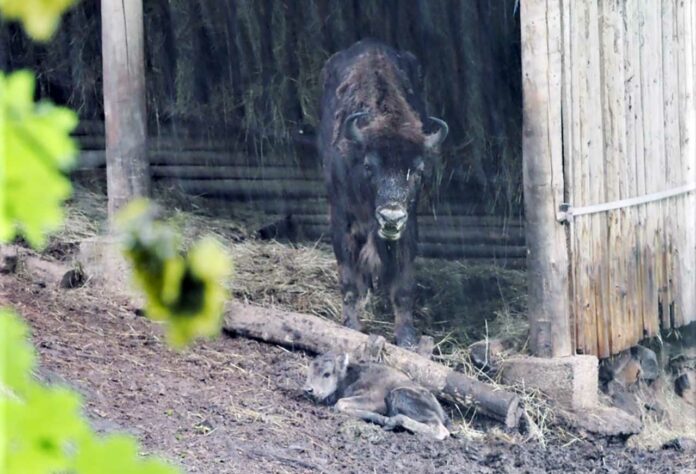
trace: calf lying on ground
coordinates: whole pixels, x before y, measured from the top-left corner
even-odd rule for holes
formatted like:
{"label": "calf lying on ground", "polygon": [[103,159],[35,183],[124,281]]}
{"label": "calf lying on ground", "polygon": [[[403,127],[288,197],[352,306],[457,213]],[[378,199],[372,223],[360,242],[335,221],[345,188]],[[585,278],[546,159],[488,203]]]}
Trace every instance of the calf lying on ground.
{"label": "calf lying on ground", "polygon": [[438,401],[431,392],[413,381],[400,371],[381,364],[371,363],[349,364],[349,355],[345,353],[338,354],[328,353],[316,358],[309,366],[304,391],[317,401],[329,404],[335,404],[337,410],[380,425],[388,429],[400,427],[412,432],[429,436],[442,441],[450,435],[446,427],[447,417]]}

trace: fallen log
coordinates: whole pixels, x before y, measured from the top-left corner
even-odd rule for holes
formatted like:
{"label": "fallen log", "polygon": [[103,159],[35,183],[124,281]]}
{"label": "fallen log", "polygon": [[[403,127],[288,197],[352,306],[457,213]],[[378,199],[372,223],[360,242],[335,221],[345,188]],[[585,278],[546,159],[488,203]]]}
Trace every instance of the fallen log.
{"label": "fallen log", "polygon": [[244,156],[230,152],[201,150],[203,151],[189,150],[182,150],[172,151],[153,149],[148,150],[148,159],[151,165],[191,165],[206,166],[212,169],[218,166],[224,166],[233,164],[243,162]]}
{"label": "fallen log", "polygon": [[[224,329],[229,333],[277,344],[294,349],[301,349],[316,353],[324,353],[330,351],[343,351],[357,355],[368,343],[369,336],[314,316],[234,303],[225,318]],[[385,344],[383,354],[385,363],[400,370],[441,397],[450,397],[460,404],[473,405],[484,414],[502,422],[509,428],[517,427],[522,413],[519,397],[515,394],[489,385],[439,364],[412,352],[390,344]]]}
{"label": "fallen log", "polygon": [[75,169],[78,170],[88,170],[100,168],[105,167],[106,162],[105,157],[105,150],[83,150],[79,153],[77,163]]}
{"label": "fallen log", "polygon": [[167,186],[178,188],[187,193],[203,196],[213,196],[235,198],[247,200],[265,197],[275,197],[279,199],[296,198],[315,198],[325,195],[325,190],[320,182],[300,179],[291,181],[281,180],[265,180],[261,183],[253,180],[233,180],[227,179],[205,180],[179,180],[175,178],[164,178],[157,181]]}
{"label": "fallen log", "polygon": [[79,122],[72,135],[91,135],[104,136],[105,132],[104,121],[84,119],[79,121]]}
{"label": "fallen log", "polygon": [[[243,163],[247,160],[246,156],[235,154],[230,152],[210,151],[183,150],[177,151],[164,151],[151,148],[148,152],[148,159],[151,165],[196,167],[207,168],[212,175],[218,168],[233,164]],[[78,159],[78,169],[89,169],[103,167],[105,166],[105,153],[103,148],[91,149],[88,143],[81,143],[82,150]]]}
{"label": "fallen log", "polygon": [[469,215],[457,213],[442,206],[444,208],[436,210],[434,215],[432,210],[426,210],[418,213],[418,221],[419,225],[449,226],[454,227],[476,227],[478,228],[491,227],[498,229],[504,229],[517,230],[522,227],[523,223],[520,219],[513,219],[500,216],[482,215]]}
{"label": "fallen log", "polygon": [[263,181],[270,179],[282,179],[287,180],[306,179],[319,181],[319,185],[323,186],[319,170],[313,169],[303,169],[291,166],[268,166],[264,167],[256,166],[230,165],[215,166],[201,165],[152,165],[150,168],[153,178],[205,179],[238,179]]}
{"label": "fallen log", "polygon": [[[524,229],[519,220],[505,222],[501,219],[494,216],[459,216],[445,215],[434,217],[428,212],[418,212],[418,221],[419,229],[425,227],[432,227],[446,229],[476,229],[482,232],[508,233],[513,236],[518,237],[524,237]],[[306,215],[302,214],[297,214],[293,217],[300,221],[307,220],[308,223],[323,224],[328,224],[330,214],[326,213],[322,215],[310,214]],[[288,168],[271,168],[271,173],[280,172]],[[312,171],[305,170],[301,172],[307,175],[311,175]],[[262,174],[267,172],[266,170],[256,172]],[[291,173],[300,173],[298,169]]]}
{"label": "fallen log", "polygon": [[270,196],[262,196],[250,201],[242,198],[232,199],[228,197],[222,197],[208,196],[205,201],[213,208],[228,208],[232,207],[253,209],[259,212],[267,215],[269,220],[276,219],[287,216],[289,214],[293,215],[300,214],[325,214],[328,210],[328,201],[324,198],[295,198],[288,196],[281,199]]}
{"label": "fallen log", "polygon": [[[417,256],[428,258],[466,260],[472,263],[480,263],[495,264],[510,268],[524,268],[526,264],[526,247],[514,245],[510,246],[503,244],[499,245],[471,244],[445,244],[425,242],[418,242]],[[303,240],[320,241],[330,244],[330,228],[326,226],[305,225],[299,224],[297,232],[298,237]]]}
{"label": "fallen log", "polygon": [[[419,242],[423,243],[432,244],[436,246],[433,250],[437,251],[443,246],[455,249],[466,247],[465,251],[477,256],[487,257],[506,255],[524,257],[526,253],[524,237],[518,232],[507,232],[490,228],[479,229],[475,228],[441,228],[427,225],[421,226],[419,222]],[[315,235],[329,232],[328,218],[324,221],[321,217],[292,215],[292,219],[297,225],[306,229],[308,234]]]}
{"label": "fallen log", "polygon": [[468,257],[485,258],[496,258],[500,259],[507,258],[526,258],[526,248],[524,245],[488,244],[465,244],[443,243],[432,243],[425,240],[427,239],[420,239],[424,242],[419,242],[419,253],[425,255],[431,255],[443,258],[457,258],[456,255],[464,255]]}
{"label": "fallen log", "polygon": [[[162,167],[200,167],[199,172],[212,177],[216,175],[216,170],[220,167],[235,166],[258,170],[258,174],[263,175],[266,168],[274,169],[283,168],[310,175],[321,181],[318,164],[309,163],[299,163],[290,156],[284,155],[275,155],[257,156],[244,153],[223,150],[195,149],[196,143],[182,142],[179,147],[172,144],[173,149],[157,148],[151,144],[148,150],[148,159],[150,164]],[[81,154],[88,152],[92,154],[93,158],[88,160],[78,159],[78,169],[85,169],[105,167],[104,146],[104,137],[85,136],[76,138],[80,144]],[[183,170],[182,178],[190,177]],[[206,167],[208,171],[204,172],[202,167]]]}
{"label": "fallen log", "polygon": [[32,250],[13,244],[0,245],[0,274],[22,274],[31,277],[32,282],[51,288],[76,288],[84,283],[84,276],[79,269],[77,270],[66,265],[62,262],[48,259],[41,256]]}
{"label": "fallen log", "polygon": [[77,141],[81,150],[105,150],[105,140],[104,136],[98,135],[83,135],[74,137]]}

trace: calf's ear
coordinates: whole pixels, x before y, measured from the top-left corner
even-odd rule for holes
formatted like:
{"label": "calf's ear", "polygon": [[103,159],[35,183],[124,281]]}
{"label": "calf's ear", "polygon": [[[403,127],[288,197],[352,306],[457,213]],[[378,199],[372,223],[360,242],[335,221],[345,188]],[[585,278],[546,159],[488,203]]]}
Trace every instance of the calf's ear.
{"label": "calf's ear", "polygon": [[336,367],[338,372],[341,373],[345,373],[348,367],[349,363],[349,354],[347,353],[342,353],[337,356],[336,363]]}

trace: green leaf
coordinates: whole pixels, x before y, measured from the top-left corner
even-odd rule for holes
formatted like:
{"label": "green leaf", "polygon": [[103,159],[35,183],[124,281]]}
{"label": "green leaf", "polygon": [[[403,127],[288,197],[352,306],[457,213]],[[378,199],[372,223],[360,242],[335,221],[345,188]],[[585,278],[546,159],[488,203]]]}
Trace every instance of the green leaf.
{"label": "green leaf", "polygon": [[47,103],[33,104],[34,78],[30,72],[19,71],[6,76],[0,73],[0,140],[5,145],[0,150],[0,242],[7,242],[21,233],[33,247],[39,247],[45,244],[45,234],[60,227],[63,217],[62,202],[70,196],[71,186],[69,179],[63,174],[74,162],[77,150],[74,140],[69,135],[77,124],[77,118],[73,111]]}
{"label": "green leaf", "polygon": [[129,204],[116,219],[125,236],[125,254],[131,263],[136,282],[144,291],[146,298],[146,314],[150,319],[166,321],[168,326],[168,341],[173,347],[180,348],[198,337],[218,334],[221,325],[224,305],[228,295],[224,284],[232,269],[231,259],[223,247],[214,238],[207,238],[193,244],[188,254],[181,254],[179,236],[167,225],[155,219],[155,210],[144,200],[136,200]]}
{"label": "green leaf", "polygon": [[179,471],[156,458],[144,458],[139,456],[137,442],[128,436],[114,435],[101,440],[93,433],[82,414],[80,397],[71,390],[61,387],[44,387],[31,378],[34,356],[33,350],[27,339],[27,329],[19,317],[7,311],[1,311],[0,316],[0,341],[2,353],[2,385],[0,389],[0,472],[10,474],[41,474],[53,472],[66,472],[103,474],[116,473],[168,474]]}
{"label": "green leaf", "polygon": [[17,316],[5,310],[0,310],[0,386],[19,394],[25,393],[32,383],[31,374],[35,361],[33,348],[28,341],[26,327]]}
{"label": "green leaf", "polygon": [[9,19],[22,21],[27,33],[35,39],[41,41],[48,40],[53,34],[59,25],[61,14],[76,2],[76,0],[0,0],[0,12],[4,16]]}
{"label": "green leaf", "polygon": [[52,472],[66,469],[70,463],[68,454],[71,443],[75,443],[91,433],[85,421],[80,415],[80,400],[78,395],[65,388],[45,388],[38,385],[32,386],[23,400],[0,400],[1,408],[6,411],[7,449],[7,474],[15,473]]}
{"label": "green leaf", "polygon": [[81,445],[77,455],[74,467],[81,474],[120,474],[124,473],[135,474],[169,474],[178,472],[178,470],[162,461],[155,459],[144,459],[139,457],[136,443],[131,437],[120,435],[113,435],[103,440],[91,440]]}
{"label": "green leaf", "polygon": [[175,314],[169,336],[172,344],[176,347],[181,347],[193,338],[201,336],[211,336],[217,334],[220,330],[225,302],[228,296],[224,283],[231,273],[232,266],[230,257],[220,243],[211,237],[207,237],[195,243],[188,252],[186,259],[188,278],[184,279],[181,290],[180,300],[189,300],[197,302],[192,312],[181,311],[181,314]]}

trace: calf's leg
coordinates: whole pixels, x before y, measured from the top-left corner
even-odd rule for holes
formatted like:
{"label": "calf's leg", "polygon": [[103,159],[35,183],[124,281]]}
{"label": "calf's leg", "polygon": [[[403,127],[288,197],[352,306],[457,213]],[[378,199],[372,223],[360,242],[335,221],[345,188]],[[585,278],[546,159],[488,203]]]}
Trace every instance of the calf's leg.
{"label": "calf's leg", "polygon": [[388,422],[385,426],[386,429],[393,429],[397,427],[401,427],[415,434],[419,434],[439,440],[444,440],[449,436],[449,432],[442,424],[434,424],[434,425],[418,422],[404,415],[400,414],[388,418]]}
{"label": "calf's leg", "polygon": [[449,431],[440,423],[435,419],[428,423],[423,423],[415,420],[403,414],[397,414],[394,416],[385,416],[380,413],[386,409],[385,402],[366,396],[357,396],[340,399],[335,405],[337,410],[341,412],[382,426],[386,429],[391,430],[397,427],[401,427],[413,433],[430,437],[439,440],[446,439],[449,435]]}
{"label": "calf's leg", "polygon": [[381,426],[386,426],[389,422],[389,418],[377,412],[386,410],[384,402],[377,401],[367,396],[355,396],[339,399],[335,406],[338,411],[351,415],[364,420],[372,422]]}
{"label": "calf's leg", "polygon": [[386,398],[387,414],[396,426],[400,426],[412,432],[422,434],[441,440],[449,436],[449,432],[445,425],[447,416],[439,403],[432,393],[423,387],[403,386],[390,391]]}

